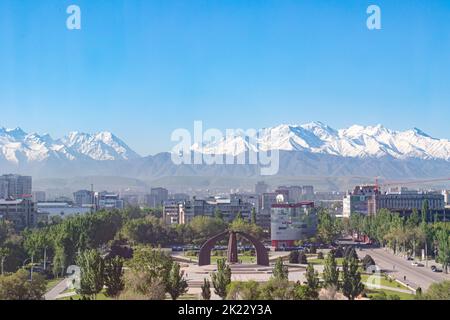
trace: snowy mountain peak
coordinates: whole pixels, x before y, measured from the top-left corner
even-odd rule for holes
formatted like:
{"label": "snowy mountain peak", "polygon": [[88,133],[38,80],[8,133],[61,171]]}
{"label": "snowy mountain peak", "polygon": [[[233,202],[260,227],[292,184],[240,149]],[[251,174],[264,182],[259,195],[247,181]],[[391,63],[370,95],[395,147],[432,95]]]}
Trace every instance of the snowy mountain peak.
{"label": "snowy mountain peak", "polygon": [[255,141],[244,143],[242,138],[223,139],[217,142],[205,143],[204,148],[193,147],[196,151],[211,154],[230,154],[237,155],[250,149],[262,151],[274,150],[295,151],[301,151],[339,156],[364,158],[371,157],[391,157],[399,159],[413,158],[426,159],[438,159],[450,161],[450,141],[443,139],[433,138],[417,128],[402,132],[388,129],[381,125],[369,126],[353,125],[348,128],[338,130],[317,121],[301,125],[290,125],[284,124],[274,127],[260,130],[258,137]]}
{"label": "snowy mountain peak", "polygon": [[76,131],[68,133],[70,134],[61,140],[65,145],[84,155],[85,155],[95,160],[127,160],[141,157],[137,153],[132,150],[121,140],[110,132],[105,131],[94,134],[82,133]]}
{"label": "snowy mountain peak", "polygon": [[65,137],[61,139],[55,140],[48,134],[40,135],[36,133],[29,134],[19,128],[13,129],[8,129],[0,128],[0,161],[3,158],[9,162],[15,163],[51,160],[80,160],[84,159],[101,160],[127,160],[141,157],[128,147],[125,143],[110,132],[101,132],[93,135],[85,133],[71,132]]}
{"label": "snowy mountain peak", "polygon": [[4,130],[8,135],[17,139],[23,139],[27,134],[19,127],[17,127],[13,129],[4,129]]}
{"label": "snowy mountain peak", "polygon": [[[450,141],[446,139],[440,139],[434,138],[417,128],[405,131],[397,131],[388,129],[381,125],[369,126],[354,125],[347,128],[337,130],[319,121],[314,121],[303,125],[285,124],[259,130],[257,139],[247,139],[245,132],[240,132],[217,141],[204,141],[202,145],[192,145],[191,150],[207,154],[228,154],[237,155],[249,150],[258,151],[278,150],[287,151],[297,151],[345,157],[362,158],[375,158],[388,157],[398,159],[434,159],[450,161]],[[37,133],[28,134],[20,128],[12,129],[7,129],[0,127],[0,161],[5,160],[15,164],[49,160],[95,160],[99,161],[114,160],[127,160],[141,158],[138,154],[128,147],[126,143],[109,131],[103,131],[92,134],[75,131],[68,133],[63,139],[54,139],[48,134],[41,135]]]}

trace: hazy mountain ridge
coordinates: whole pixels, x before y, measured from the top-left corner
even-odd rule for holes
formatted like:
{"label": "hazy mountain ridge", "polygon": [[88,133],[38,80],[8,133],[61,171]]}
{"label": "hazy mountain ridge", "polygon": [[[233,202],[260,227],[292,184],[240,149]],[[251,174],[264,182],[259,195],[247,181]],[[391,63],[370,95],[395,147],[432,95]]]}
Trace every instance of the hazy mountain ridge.
{"label": "hazy mountain ridge", "polygon": [[[435,139],[418,129],[401,132],[389,130],[381,126],[368,127],[354,126],[347,129],[336,130],[319,122],[302,125],[282,125],[262,130],[256,145],[244,139],[242,135],[214,143],[204,144],[202,148],[193,146],[193,149],[204,153],[231,154],[235,155],[250,149],[262,151],[273,149],[280,150],[280,168],[278,176],[325,176],[329,177],[360,176],[372,177],[379,176],[395,179],[433,178],[450,175],[450,142],[445,139]],[[42,178],[50,177],[54,178],[96,175],[101,176],[118,176],[141,179],[156,179],[164,177],[257,177],[260,173],[260,166],[254,165],[176,165],[172,162],[170,153],[165,152],[153,156],[141,157],[111,132],[92,134],[74,132],[61,139],[54,139],[49,135],[29,134],[20,129],[6,129],[0,127],[0,173],[15,172],[31,175]],[[269,144],[269,137],[276,137]]]}

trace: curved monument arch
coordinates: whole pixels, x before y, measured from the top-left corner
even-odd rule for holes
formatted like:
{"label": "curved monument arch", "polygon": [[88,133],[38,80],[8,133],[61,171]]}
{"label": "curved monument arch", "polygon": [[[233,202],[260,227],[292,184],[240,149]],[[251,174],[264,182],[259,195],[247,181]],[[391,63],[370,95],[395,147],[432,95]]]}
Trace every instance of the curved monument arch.
{"label": "curved monument arch", "polygon": [[229,234],[229,240],[227,253],[228,263],[238,263],[237,246],[237,242],[236,235],[239,235],[250,241],[255,248],[257,260],[257,265],[269,266],[269,259],[267,251],[263,244],[258,240],[254,237],[246,233],[242,232],[237,232],[229,230],[220,233],[206,241],[204,245],[201,248],[199,254],[199,266],[211,265],[211,252],[214,247],[218,241],[223,240]]}

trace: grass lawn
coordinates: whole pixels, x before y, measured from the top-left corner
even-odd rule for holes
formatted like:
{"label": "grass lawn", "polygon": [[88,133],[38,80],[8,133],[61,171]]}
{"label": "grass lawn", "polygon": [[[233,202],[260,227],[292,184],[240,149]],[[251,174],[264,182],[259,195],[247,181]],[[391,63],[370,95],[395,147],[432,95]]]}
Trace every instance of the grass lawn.
{"label": "grass lawn", "polygon": [[414,300],[415,295],[400,292],[387,290],[383,289],[379,289],[375,290],[366,289],[368,298],[372,298],[375,294],[383,292],[387,294],[385,295],[395,295],[399,297],[401,301],[402,300]]}
{"label": "grass lawn", "polygon": [[[394,280],[390,281],[391,280],[387,279],[382,275],[380,276],[374,276],[378,278],[375,278],[371,279],[371,284],[379,284],[382,286],[390,287],[394,288],[405,289],[409,289]],[[370,275],[366,274],[362,274],[361,276],[362,282],[369,283],[369,279]],[[379,279],[379,283],[378,281]]]}
{"label": "grass lawn", "polygon": [[[325,259],[321,259],[315,258],[313,259],[309,258],[307,259],[308,263],[315,265],[324,265],[325,263]],[[338,266],[342,266],[343,260],[345,259],[341,258],[336,258],[336,262]]]}
{"label": "grass lawn", "polygon": [[[102,292],[96,296],[96,300],[114,300],[110,298],[105,296],[106,295]],[[77,300],[81,299],[81,296],[79,295],[75,295],[73,296],[67,297],[57,300]]]}
{"label": "grass lawn", "polygon": [[194,294],[185,294],[178,298],[178,300],[197,300],[199,299],[198,295]]}

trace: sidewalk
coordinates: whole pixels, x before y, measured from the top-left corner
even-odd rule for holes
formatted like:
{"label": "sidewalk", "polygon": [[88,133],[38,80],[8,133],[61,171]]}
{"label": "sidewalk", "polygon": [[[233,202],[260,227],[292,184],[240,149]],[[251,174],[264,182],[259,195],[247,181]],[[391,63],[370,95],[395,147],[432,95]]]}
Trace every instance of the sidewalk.
{"label": "sidewalk", "polygon": [[56,300],[59,295],[67,289],[67,279],[65,278],[59,282],[56,286],[51,289],[44,295],[44,299],[47,300]]}

